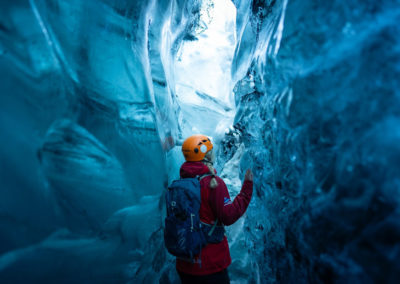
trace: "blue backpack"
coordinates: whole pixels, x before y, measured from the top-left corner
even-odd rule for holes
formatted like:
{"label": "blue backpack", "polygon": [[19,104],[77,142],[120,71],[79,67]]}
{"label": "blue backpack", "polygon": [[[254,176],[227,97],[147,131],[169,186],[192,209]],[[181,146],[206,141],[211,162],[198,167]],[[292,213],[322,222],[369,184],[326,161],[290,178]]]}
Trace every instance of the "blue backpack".
{"label": "blue backpack", "polygon": [[225,231],[223,226],[217,226],[217,219],[213,225],[206,224],[200,221],[199,212],[201,201],[201,193],[200,180],[208,175],[204,175],[196,178],[187,178],[173,181],[166,193],[166,202],[167,216],[165,219],[164,240],[167,250],[173,255],[183,259],[193,260],[195,256],[199,255],[203,247],[208,243],[218,243],[223,240]]}

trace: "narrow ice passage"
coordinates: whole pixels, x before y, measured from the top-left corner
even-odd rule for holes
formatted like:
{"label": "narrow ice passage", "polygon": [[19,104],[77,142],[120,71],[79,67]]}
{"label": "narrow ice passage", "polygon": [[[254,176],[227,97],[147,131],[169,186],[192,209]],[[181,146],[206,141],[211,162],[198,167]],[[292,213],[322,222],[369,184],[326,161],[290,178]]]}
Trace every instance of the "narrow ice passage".
{"label": "narrow ice passage", "polygon": [[220,141],[227,127],[232,125],[235,107],[232,88],[231,68],[236,40],[236,9],[230,0],[222,1],[204,1],[201,11],[199,31],[194,39],[185,41],[179,49],[175,66],[176,92],[183,114],[183,136],[187,137],[193,133],[204,133]]}
{"label": "narrow ice passage", "polygon": [[177,283],[174,258],[167,254],[163,242],[163,219],[165,211],[162,195],[166,185],[177,176],[182,159],[179,145],[185,137],[197,132],[211,136],[218,148],[217,169],[233,196],[238,192],[245,169],[252,168],[255,176],[254,196],[246,215],[227,231],[233,262],[229,269],[232,283],[396,283],[400,276],[400,212],[399,208],[400,172],[400,80],[400,6],[398,0],[371,1],[259,0],[160,0],[142,1],[22,0],[0,3],[0,142],[0,283]]}

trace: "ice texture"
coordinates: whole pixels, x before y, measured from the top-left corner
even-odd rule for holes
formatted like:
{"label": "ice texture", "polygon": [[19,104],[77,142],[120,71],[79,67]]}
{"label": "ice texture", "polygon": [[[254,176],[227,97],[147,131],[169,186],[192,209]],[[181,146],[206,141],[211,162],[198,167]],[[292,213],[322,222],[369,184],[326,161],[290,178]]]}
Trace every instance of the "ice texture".
{"label": "ice texture", "polygon": [[175,65],[175,79],[177,100],[182,111],[180,118],[183,136],[187,137],[195,133],[204,133],[217,140],[224,135],[225,129],[232,124],[234,116],[234,108],[233,87],[231,79],[231,67],[236,43],[235,32],[236,8],[230,0],[222,0],[218,1],[204,0],[200,14],[201,31],[196,38],[183,42],[177,54],[177,61]]}
{"label": "ice texture", "polygon": [[241,175],[247,167],[252,167],[255,174],[255,195],[239,234],[233,246],[233,254],[237,257],[230,269],[238,278],[251,283],[395,283],[400,278],[400,213],[399,208],[400,140],[400,41],[400,6],[398,1],[245,1],[234,1],[237,8],[237,43],[232,70],[237,111],[233,126],[226,136],[220,149],[220,166],[231,164],[238,152],[245,148],[239,163]]}
{"label": "ice texture", "polygon": [[163,244],[164,191],[168,183],[177,178],[183,158],[179,146],[183,138],[197,131],[213,137],[218,154],[216,167],[233,197],[239,192],[245,170],[252,167],[255,178],[253,198],[244,217],[226,230],[233,258],[229,273],[233,283],[396,283],[400,277],[400,112],[400,31],[400,4],[398,0],[371,1],[261,0],[161,0],[145,1],[20,0],[1,2],[0,19],[0,142],[0,283],[177,283],[174,258],[167,253]]}
{"label": "ice texture", "polygon": [[173,282],[176,277],[173,258],[167,255],[163,243],[162,233],[163,191],[169,180],[168,169],[177,167],[177,152],[173,147],[181,138],[179,119],[180,110],[176,100],[174,77],[174,64],[182,39],[197,36],[200,19],[201,1],[64,1],[31,0],[27,1],[3,1],[1,5],[0,36],[1,107],[0,120],[1,130],[0,256],[0,282],[15,283],[25,282],[48,283],[154,283],[162,279]]}

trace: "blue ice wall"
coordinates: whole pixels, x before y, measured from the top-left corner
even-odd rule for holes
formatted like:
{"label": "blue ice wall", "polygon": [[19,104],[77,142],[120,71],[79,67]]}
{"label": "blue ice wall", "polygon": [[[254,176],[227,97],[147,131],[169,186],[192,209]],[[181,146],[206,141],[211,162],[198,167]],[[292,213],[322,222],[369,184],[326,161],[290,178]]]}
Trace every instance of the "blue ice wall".
{"label": "blue ice wall", "polygon": [[174,159],[165,155],[180,135],[174,91],[173,64],[176,52],[183,38],[192,36],[199,19],[199,1],[63,1],[32,0],[28,1],[5,1],[1,2],[0,39],[1,108],[0,119],[1,130],[0,253],[0,282],[77,283],[155,282],[162,278],[175,278],[172,258],[167,259],[162,240],[161,196],[168,179],[168,168],[174,165]]}
{"label": "blue ice wall", "polygon": [[237,29],[238,39],[232,77],[235,83],[235,96],[238,109],[234,126],[223,142],[219,163],[229,162],[243,143],[246,149],[239,163],[243,171],[251,164],[256,176],[255,197],[245,219],[242,248],[245,256],[252,264],[238,262],[231,267],[245,279],[265,283],[395,283],[400,278],[400,211],[399,202],[400,182],[400,80],[400,2],[395,1],[249,1],[234,1],[238,9]]}

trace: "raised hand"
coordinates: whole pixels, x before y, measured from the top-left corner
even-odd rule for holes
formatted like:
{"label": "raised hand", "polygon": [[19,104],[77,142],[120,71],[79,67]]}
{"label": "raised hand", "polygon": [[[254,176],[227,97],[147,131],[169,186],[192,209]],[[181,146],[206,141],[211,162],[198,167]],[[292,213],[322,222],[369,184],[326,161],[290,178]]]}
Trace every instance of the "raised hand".
{"label": "raised hand", "polygon": [[244,180],[247,181],[247,180],[249,181],[253,181],[253,174],[251,170],[252,169],[247,169]]}

